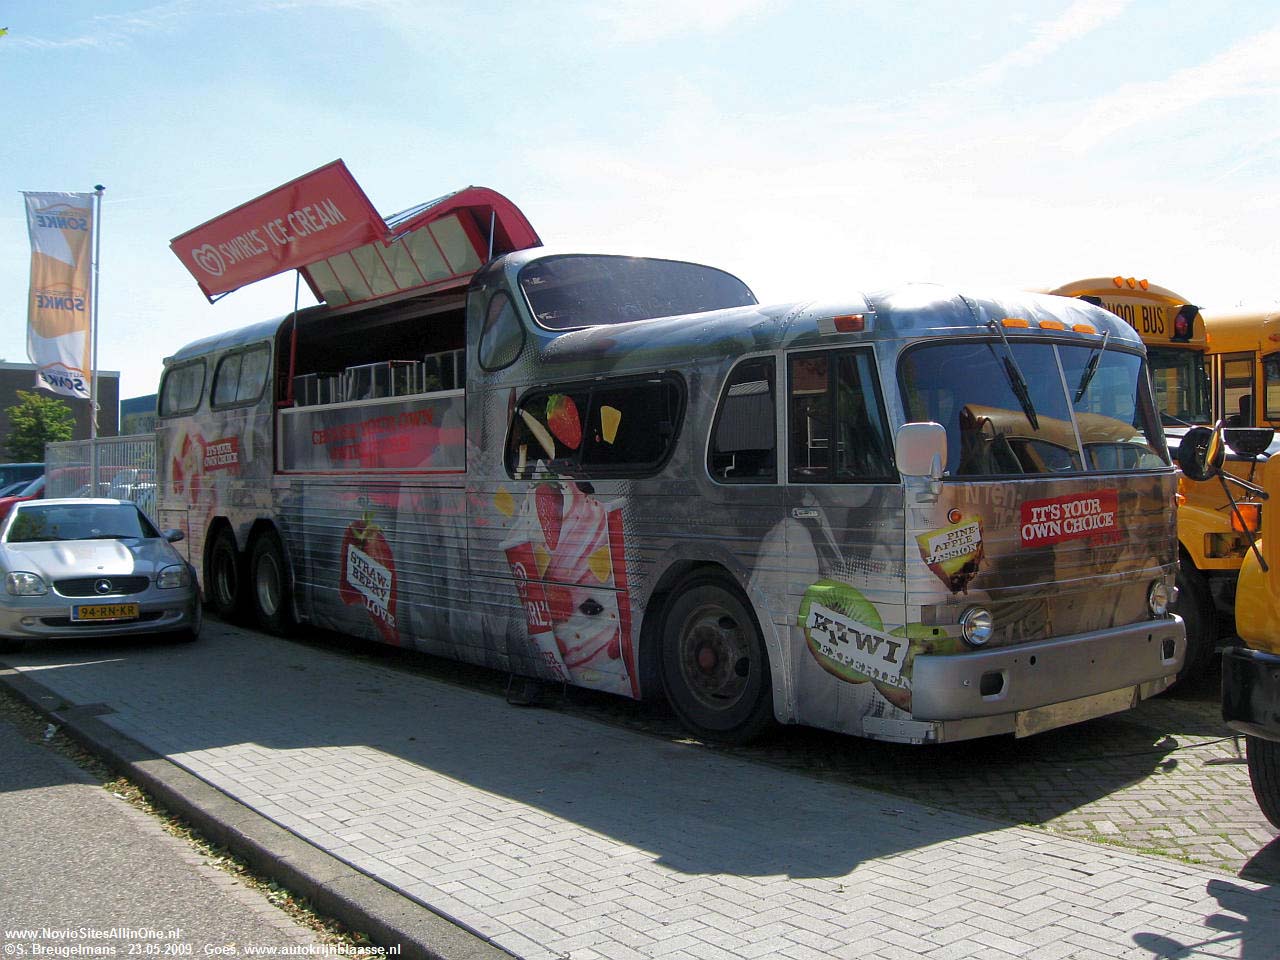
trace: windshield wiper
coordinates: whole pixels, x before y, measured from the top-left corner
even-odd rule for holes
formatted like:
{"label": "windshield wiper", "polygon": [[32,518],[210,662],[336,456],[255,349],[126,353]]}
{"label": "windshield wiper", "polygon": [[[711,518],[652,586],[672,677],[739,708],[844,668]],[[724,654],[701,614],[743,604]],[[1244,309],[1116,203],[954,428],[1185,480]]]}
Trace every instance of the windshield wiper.
{"label": "windshield wiper", "polygon": [[1023,412],[1034,430],[1039,431],[1038,418],[1031,399],[1027,383],[1013,355],[1012,348],[1002,328],[995,320],[988,321],[988,327],[998,333],[1006,349],[1006,355],[1003,359],[1003,367],[1009,384],[1020,404]]}
{"label": "windshield wiper", "polygon": [[1110,330],[1105,330],[1100,344],[1090,356],[1074,396],[1073,405],[1080,402],[1095,374],[1102,356],[1106,349],[1110,334]]}

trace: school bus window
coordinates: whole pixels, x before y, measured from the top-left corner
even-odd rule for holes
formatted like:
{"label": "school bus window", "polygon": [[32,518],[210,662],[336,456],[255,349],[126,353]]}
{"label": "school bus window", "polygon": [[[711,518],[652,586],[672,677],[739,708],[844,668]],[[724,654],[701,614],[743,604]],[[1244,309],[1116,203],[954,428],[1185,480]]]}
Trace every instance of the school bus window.
{"label": "school bus window", "polygon": [[789,474],[791,482],[843,483],[885,480],[896,476],[870,351],[794,354],[789,361],[789,407],[790,455]]}
{"label": "school bus window", "polygon": [[777,465],[775,422],[775,362],[773,357],[742,362],[730,375],[715,421],[708,450],[708,469],[714,479],[727,483],[775,483],[777,478]]}
{"label": "school bus window", "polygon": [[1225,355],[1222,359],[1222,410],[1228,426],[1253,426],[1254,362],[1254,354]]}
{"label": "school bus window", "polygon": [[506,466],[509,474],[518,480],[560,474],[576,477],[647,476],[661,467],[672,451],[683,414],[683,389],[675,378],[661,377],[534,393],[522,400],[513,419],[506,451]]}
{"label": "school bus window", "polygon": [[505,293],[499,292],[489,302],[480,338],[478,356],[480,364],[485,370],[494,371],[510,365],[518,356],[523,345],[524,334],[523,327],[509,298]]}
{"label": "school bus window", "polygon": [[1265,415],[1267,420],[1272,421],[1280,419],[1280,354],[1273,354],[1263,359],[1263,368],[1265,384]]}
{"label": "school bus window", "polygon": [[205,364],[202,360],[198,362],[172,367],[166,374],[161,388],[157,414],[162,417],[180,415],[194,411],[199,405],[204,385]]}

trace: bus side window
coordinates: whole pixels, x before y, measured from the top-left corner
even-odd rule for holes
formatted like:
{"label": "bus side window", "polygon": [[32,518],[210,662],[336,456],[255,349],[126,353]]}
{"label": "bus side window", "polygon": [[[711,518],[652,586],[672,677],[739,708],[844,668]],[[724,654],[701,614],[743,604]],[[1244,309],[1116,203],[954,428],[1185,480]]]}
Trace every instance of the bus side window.
{"label": "bus side window", "polygon": [[774,483],[777,479],[777,465],[775,419],[775,362],[773,357],[744,361],[731,373],[716,417],[708,450],[708,470],[715,480],[727,483]]}
{"label": "bus side window", "polygon": [[507,294],[500,290],[489,302],[479,340],[478,356],[481,368],[491,371],[498,370],[510,365],[519,356],[524,340],[524,328]]}
{"label": "bus side window", "polygon": [[199,406],[203,391],[205,374],[205,362],[201,360],[171,367],[166,373],[161,387],[157,410],[160,417],[180,415],[192,412]]}
{"label": "bus side window", "polygon": [[1264,358],[1263,365],[1265,386],[1264,401],[1264,413],[1266,420],[1272,421],[1280,420],[1280,354],[1273,354]]}
{"label": "bus side window", "polygon": [[789,380],[790,482],[863,482],[893,479],[895,470],[890,443],[871,353],[865,349],[839,352],[798,354],[789,357]]}

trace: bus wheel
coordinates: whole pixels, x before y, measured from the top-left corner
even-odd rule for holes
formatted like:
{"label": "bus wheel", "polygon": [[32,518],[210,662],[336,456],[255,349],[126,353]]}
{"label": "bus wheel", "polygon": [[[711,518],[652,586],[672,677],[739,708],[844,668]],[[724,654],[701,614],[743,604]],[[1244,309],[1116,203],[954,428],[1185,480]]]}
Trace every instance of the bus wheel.
{"label": "bus wheel", "polygon": [[698,579],[677,593],[667,612],[663,632],[661,666],[664,688],[673,710],[684,725],[702,739],[723,743],[742,744],[757,736],[773,719],[771,682],[766,650],[754,617],[740,596],[715,579]]}
{"label": "bus wheel", "polygon": [[216,535],[210,547],[207,571],[207,596],[214,611],[219,618],[228,621],[235,620],[243,606],[240,559],[231,530],[223,526]]}
{"label": "bus wheel", "polygon": [[279,537],[274,531],[267,531],[255,539],[251,551],[249,563],[250,598],[256,621],[263,630],[278,635],[286,635],[293,625],[290,588],[283,547]]}
{"label": "bus wheel", "polygon": [[1246,747],[1249,775],[1257,803],[1268,820],[1276,827],[1280,827],[1280,743],[1251,736],[1246,736]]}
{"label": "bus wheel", "polygon": [[1178,683],[1204,674],[1212,659],[1217,647],[1217,622],[1210,590],[1202,575],[1184,558],[1179,566],[1176,581],[1179,600],[1169,608],[1183,619],[1186,633],[1186,654],[1183,666],[1177,676]]}

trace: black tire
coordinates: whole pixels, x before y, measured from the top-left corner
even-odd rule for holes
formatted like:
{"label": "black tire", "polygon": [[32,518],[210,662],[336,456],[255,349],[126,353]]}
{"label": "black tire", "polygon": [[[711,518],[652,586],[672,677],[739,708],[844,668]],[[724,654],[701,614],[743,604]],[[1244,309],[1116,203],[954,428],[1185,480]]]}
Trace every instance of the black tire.
{"label": "black tire", "polygon": [[244,605],[244,579],[242,575],[242,561],[230,529],[222,526],[215,536],[209,548],[206,570],[206,598],[214,613],[223,620],[234,621],[240,618]]}
{"label": "black tire", "polygon": [[665,615],[661,648],[661,673],[666,696],[681,723],[702,740],[730,744],[743,744],[758,736],[773,720],[772,687],[767,655],[759,627],[749,607],[738,592],[717,578],[698,578],[676,590]]}
{"label": "black tire", "polygon": [[5,653],[15,653],[20,652],[25,649],[26,643],[25,638],[0,638],[0,654]]}
{"label": "black tire", "polygon": [[1246,747],[1249,775],[1257,803],[1268,820],[1275,826],[1280,828],[1280,743],[1251,736],[1246,736]]}
{"label": "black tire", "polygon": [[256,622],[261,629],[279,636],[287,635],[294,626],[290,580],[282,543],[275,531],[266,531],[254,540],[250,553],[248,586],[249,602]]}
{"label": "black tire", "polygon": [[1186,632],[1186,654],[1183,665],[1176,678],[1178,682],[1201,676],[1208,668],[1216,652],[1218,637],[1218,622],[1210,590],[1204,578],[1184,556],[1180,563],[1176,579],[1178,599],[1169,609],[1182,618]]}

